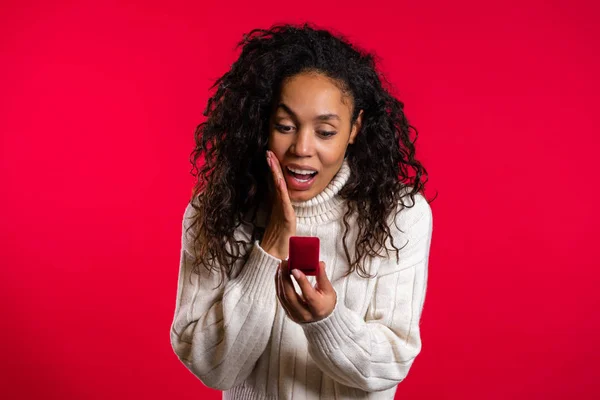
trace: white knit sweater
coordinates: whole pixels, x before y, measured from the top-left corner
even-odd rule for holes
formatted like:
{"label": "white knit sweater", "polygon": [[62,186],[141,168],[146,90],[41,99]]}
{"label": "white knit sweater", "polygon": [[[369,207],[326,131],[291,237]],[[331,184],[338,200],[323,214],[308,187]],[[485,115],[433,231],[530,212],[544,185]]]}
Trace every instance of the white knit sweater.
{"label": "white knit sweater", "polygon": [[[255,242],[245,250],[250,252],[248,261],[236,264],[230,277],[218,289],[219,276],[202,271],[200,276],[191,274],[191,233],[184,233],[195,211],[189,203],[185,210],[182,226],[183,232],[176,304],[170,337],[173,350],[185,366],[207,386],[223,390],[223,399],[393,399],[397,386],[406,376],[421,348],[419,323],[426,293],[429,255],[432,233],[432,211],[425,198],[419,193],[412,204],[409,197],[403,198],[407,206],[394,218],[389,219],[395,246],[401,248],[399,262],[391,251],[389,259],[375,258],[366,260],[367,270],[378,275],[372,279],[362,278],[356,272],[344,278],[349,267],[342,244],[344,229],[342,218],[347,204],[337,195],[350,176],[349,165],[345,163],[324,191],[306,202],[293,202],[297,218],[297,236],[318,236],[321,242],[320,257],[326,264],[326,272],[338,295],[336,307],[328,317],[317,322],[298,324],[288,318],[277,298],[274,277],[280,260],[268,254]],[[351,256],[356,235],[356,224],[351,222],[347,241]],[[249,227],[239,227],[236,237],[249,239],[251,231]],[[308,279],[314,284],[314,276]]]}

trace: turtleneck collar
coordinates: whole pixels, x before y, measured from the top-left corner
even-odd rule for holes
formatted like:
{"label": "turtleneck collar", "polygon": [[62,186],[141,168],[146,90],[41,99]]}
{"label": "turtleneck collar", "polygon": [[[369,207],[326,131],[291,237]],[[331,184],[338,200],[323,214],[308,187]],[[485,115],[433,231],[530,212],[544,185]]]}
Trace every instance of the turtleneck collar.
{"label": "turtleneck collar", "polygon": [[307,224],[324,223],[336,218],[342,215],[343,211],[342,205],[345,201],[338,194],[347,182],[351,174],[351,171],[347,159],[344,160],[341,167],[337,173],[327,186],[321,192],[311,199],[304,201],[292,201],[292,205],[295,211],[299,223]]}

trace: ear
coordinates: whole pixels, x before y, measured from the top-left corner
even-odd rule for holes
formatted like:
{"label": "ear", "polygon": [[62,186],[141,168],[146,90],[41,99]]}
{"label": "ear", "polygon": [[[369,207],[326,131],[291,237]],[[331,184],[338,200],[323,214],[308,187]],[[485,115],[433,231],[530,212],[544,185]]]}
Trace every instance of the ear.
{"label": "ear", "polygon": [[353,144],[357,135],[360,131],[362,124],[362,122],[363,110],[361,109],[357,118],[357,119],[353,125],[350,136],[349,140],[349,144]]}

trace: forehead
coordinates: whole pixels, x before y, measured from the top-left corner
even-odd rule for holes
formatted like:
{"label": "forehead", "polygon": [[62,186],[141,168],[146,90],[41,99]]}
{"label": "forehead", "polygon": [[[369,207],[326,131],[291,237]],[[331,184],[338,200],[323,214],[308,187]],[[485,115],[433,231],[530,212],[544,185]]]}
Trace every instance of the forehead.
{"label": "forehead", "polygon": [[349,118],[352,102],[349,96],[345,95],[332,79],[321,74],[311,72],[309,73],[302,73],[286,79],[282,83],[281,91],[279,100],[294,111],[298,117],[310,117],[315,115],[331,113],[337,114],[341,117]]}

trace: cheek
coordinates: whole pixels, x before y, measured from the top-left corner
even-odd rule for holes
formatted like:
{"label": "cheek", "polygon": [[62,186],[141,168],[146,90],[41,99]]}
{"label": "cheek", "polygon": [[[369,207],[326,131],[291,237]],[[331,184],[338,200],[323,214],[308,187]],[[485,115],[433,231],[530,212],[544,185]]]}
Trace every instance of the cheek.
{"label": "cheek", "polygon": [[270,150],[281,160],[286,152],[289,145],[287,142],[288,141],[286,137],[282,135],[279,135],[271,133],[269,137],[268,148]]}
{"label": "cheek", "polygon": [[346,148],[345,142],[341,141],[335,141],[337,142],[324,143],[319,150],[319,157],[321,162],[323,166],[327,167],[332,166],[337,166],[344,157]]}

